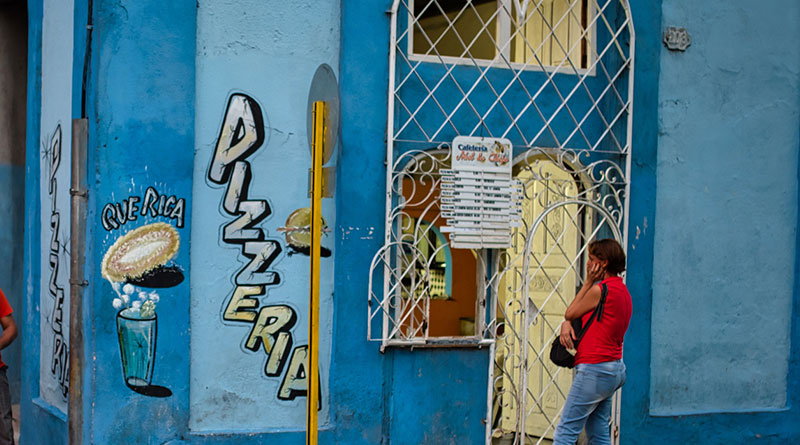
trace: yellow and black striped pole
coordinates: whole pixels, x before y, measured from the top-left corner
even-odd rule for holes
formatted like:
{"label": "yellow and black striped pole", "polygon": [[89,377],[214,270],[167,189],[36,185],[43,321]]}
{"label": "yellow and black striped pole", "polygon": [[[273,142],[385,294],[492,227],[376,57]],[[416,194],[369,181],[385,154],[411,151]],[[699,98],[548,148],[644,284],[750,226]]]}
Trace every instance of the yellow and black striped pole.
{"label": "yellow and black striped pole", "polygon": [[311,241],[310,262],[311,272],[309,302],[310,319],[309,328],[309,340],[307,376],[307,424],[306,445],[316,445],[318,441],[319,372],[319,313],[320,247],[322,226],[321,209],[322,183],[322,162],[325,139],[326,121],[326,104],[322,101],[316,101],[313,105],[312,172],[311,213]]}

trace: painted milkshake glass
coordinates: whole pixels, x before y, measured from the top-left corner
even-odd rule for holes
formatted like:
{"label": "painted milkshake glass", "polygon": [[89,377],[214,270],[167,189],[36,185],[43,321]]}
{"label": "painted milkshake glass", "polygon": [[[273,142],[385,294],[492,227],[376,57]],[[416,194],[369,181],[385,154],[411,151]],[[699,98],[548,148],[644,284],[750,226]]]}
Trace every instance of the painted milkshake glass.
{"label": "painted milkshake glass", "polygon": [[126,384],[131,387],[145,387],[150,386],[153,374],[157,326],[157,320],[155,312],[150,317],[142,318],[139,311],[131,308],[120,310],[116,317],[123,373]]}

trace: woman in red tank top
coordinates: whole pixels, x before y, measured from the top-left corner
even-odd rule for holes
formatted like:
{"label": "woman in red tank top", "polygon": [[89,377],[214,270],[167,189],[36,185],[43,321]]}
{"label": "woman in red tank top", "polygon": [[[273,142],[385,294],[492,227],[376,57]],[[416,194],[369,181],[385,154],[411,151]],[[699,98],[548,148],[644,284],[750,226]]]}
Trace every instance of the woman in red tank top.
{"label": "woman in red tank top", "polygon": [[619,274],[625,270],[625,254],[620,244],[611,238],[589,243],[589,259],[587,263],[587,277],[582,287],[565,312],[565,321],[561,324],[560,342],[569,349],[573,349],[573,341],[576,337],[570,321],[581,317],[584,325],[600,301],[602,294],[601,284],[605,284],[608,289],[602,317],[597,319],[591,324],[578,345],[575,360],[576,370],[570,391],[561,414],[561,419],[555,431],[554,445],[574,444],[585,425],[590,444],[611,444],[609,422],[611,411],[611,399],[615,391],[624,384],[626,374],[622,354],[623,339],[632,313],[631,297]]}

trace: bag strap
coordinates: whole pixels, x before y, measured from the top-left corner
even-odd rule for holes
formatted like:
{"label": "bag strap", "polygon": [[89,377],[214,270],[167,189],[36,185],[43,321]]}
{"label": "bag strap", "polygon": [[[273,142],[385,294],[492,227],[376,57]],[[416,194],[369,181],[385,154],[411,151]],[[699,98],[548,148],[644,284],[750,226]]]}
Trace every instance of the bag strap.
{"label": "bag strap", "polygon": [[601,321],[604,307],[608,291],[608,287],[605,283],[601,283],[601,289],[602,289],[600,301],[594,310],[590,318],[585,325],[581,329],[576,335],[579,342],[585,334],[596,317],[598,321]]}
{"label": "bag strap", "polygon": [[597,320],[598,322],[602,321],[602,318],[604,310],[604,305],[606,301],[608,290],[607,284],[601,282],[601,289],[602,289],[600,302],[596,308],[597,314]]}

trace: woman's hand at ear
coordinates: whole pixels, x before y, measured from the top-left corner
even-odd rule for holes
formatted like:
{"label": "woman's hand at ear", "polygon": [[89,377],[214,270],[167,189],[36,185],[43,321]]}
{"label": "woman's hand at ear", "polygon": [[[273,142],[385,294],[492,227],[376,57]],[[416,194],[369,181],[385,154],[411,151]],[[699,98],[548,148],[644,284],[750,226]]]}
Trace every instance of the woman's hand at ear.
{"label": "woman's hand at ear", "polygon": [[598,281],[602,280],[605,273],[605,269],[600,263],[594,263],[587,271],[587,283],[592,284]]}

